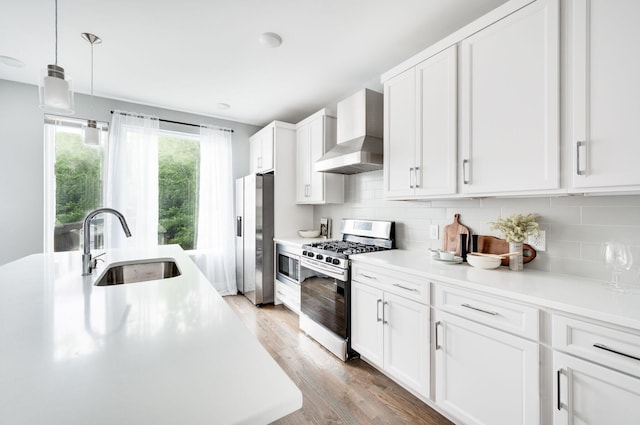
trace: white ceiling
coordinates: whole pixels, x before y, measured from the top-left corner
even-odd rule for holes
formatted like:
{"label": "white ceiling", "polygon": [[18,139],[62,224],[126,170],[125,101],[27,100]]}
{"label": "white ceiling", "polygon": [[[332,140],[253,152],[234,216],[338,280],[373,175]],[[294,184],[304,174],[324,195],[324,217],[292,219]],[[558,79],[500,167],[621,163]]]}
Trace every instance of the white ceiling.
{"label": "white ceiling", "polygon": [[[379,76],[384,72],[504,2],[504,0],[183,0],[58,0],[58,62],[72,79],[76,93],[90,93],[90,45],[79,36],[83,32],[92,32],[104,40],[94,48],[94,95],[260,125],[276,119],[294,123],[323,107],[332,104],[364,87],[380,90]],[[26,63],[26,67],[14,68],[0,63],[0,78],[36,85],[42,68],[54,61],[54,0],[3,0],[0,16],[0,55],[15,57]],[[283,39],[283,45],[275,50],[259,45],[258,36],[264,32],[277,32]],[[220,102],[232,105],[229,110],[219,110],[215,105]]]}

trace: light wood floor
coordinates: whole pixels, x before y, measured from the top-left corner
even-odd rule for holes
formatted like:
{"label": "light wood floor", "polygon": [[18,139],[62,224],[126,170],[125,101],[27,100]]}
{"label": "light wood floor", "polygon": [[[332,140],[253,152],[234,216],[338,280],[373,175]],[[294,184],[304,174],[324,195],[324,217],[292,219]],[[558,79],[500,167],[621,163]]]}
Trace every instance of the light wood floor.
{"label": "light wood floor", "polygon": [[295,425],[306,424],[400,424],[453,425],[449,421],[365,362],[359,359],[344,363],[298,329],[298,316],[283,306],[254,307],[244,296],[226,296],[225,300],[300,389],[303,394],[303,408],[274,423]]}

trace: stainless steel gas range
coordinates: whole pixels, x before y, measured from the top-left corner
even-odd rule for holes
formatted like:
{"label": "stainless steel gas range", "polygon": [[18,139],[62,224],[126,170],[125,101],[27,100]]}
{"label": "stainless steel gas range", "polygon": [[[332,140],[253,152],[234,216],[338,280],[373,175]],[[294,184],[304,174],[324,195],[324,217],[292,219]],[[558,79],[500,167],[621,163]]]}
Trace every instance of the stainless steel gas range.
{"label": "stainless steel gas range", "polygon": [[395,248],[395,223],[390,221],[343,219],[341,225],[342,240],[325,241],[303,246],[300,262],[301,269],[306,269],[306,275],[310,276],[301,283],[301,303],[300,328],[343,361],[360,356],[350,347],[351,313],[350,308],[351,296],[351,283],[349,255],[371,252]]}

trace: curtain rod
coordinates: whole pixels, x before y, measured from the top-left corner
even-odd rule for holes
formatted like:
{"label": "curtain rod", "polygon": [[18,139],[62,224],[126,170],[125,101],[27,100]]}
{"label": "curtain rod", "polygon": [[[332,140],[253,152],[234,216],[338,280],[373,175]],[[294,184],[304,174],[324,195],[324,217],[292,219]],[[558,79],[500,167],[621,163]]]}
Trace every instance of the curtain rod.
{"label": "curtain rod", "polygon": [[[198,127],[202,127],[202,125],[196,124],[177,121],[169,120],[159,118],[157,119],[161,122],[176,124],[188,126]],[[234,131],[233,129],[229,129],[220,127],[216,128],[221,131],[224,131],[233,133]],[[120,114],[127,115],[141,117],[143,117],[142,116],[129,113],[122,113]],[[112,114],[116,111],[112,110],[110,110],[111,114]]]}

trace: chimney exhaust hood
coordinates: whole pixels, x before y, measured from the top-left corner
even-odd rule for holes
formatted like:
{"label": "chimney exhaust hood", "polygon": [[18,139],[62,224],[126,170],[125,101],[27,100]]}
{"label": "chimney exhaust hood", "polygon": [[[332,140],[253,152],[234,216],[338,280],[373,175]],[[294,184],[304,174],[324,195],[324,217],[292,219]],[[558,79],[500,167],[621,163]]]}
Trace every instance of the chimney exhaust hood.
{"label": "chimney exhaust hood", "polygon": [[338,103],[337,108],[337,145],[315,162],[314,170],[320,172],[342,174],[353,174],[383,169],[383,148],[382,129],[383,109],[382,94],[368,89],[364,89]]}

